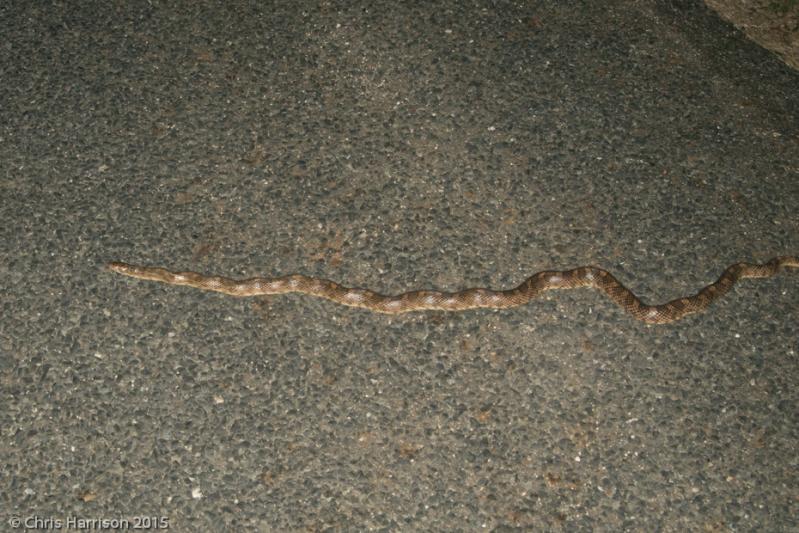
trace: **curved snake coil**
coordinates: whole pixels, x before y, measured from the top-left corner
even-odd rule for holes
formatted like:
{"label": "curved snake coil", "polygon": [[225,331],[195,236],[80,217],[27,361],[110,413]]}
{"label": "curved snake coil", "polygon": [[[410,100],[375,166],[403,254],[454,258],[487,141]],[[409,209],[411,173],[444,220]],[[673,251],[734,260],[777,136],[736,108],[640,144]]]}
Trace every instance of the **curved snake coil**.
{"label": "curved snake coil", "polygon": [[391,314],[425,310],[459,311],[476,308],[507,308],[526,304],[548,290],[593,287],[601,290],[613,301],[636,319],[651,324],[662,324],[677,321],[688,315],[706,310],[711,304],[723,296],[739,279],[772,277],[784,268],[799,268],[799,257],[775,257],[764,264],[737,263],[728,267],[716,282],[706,286],[693,295],[676,299],[660,305],[647,305],[607,271],[593,266],[586,266],[564,271],[544,271],[534,274],[517,287],[506,290],[471,288],[456,292],[446,292],[430,290],[415,290],[392,296],[383,295],[367,289],[345,287],[329,280],[296,274],[272,278],[253,278],[240,280],[215,276],[207,276],[193,272],[173,272],[162,268],[131,265],[119,262],[110,262],[107,266],[110,270],[131,277],[219,292],[239,297],[293,293],[300,293],[328,299],[343,305],[366,308],[372,311]]}

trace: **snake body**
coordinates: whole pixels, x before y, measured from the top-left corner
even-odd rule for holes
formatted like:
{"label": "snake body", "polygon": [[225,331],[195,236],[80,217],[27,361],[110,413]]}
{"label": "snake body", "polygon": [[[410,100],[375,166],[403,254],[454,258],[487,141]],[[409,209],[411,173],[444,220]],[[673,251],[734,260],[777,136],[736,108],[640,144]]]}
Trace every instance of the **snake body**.
{"label": "snake body", "polygon": [[534,274],[517,287],[506,290],[471,288],[455,292],[446,292],[431,290],[417,290],[388,296],[367,289],[346,287],[329,280],[296,274],[281,277],[238,279],[204,275],[193,272],[174,272],[158,267],[138,266],[120,262],[108,263],[107,267],[112,271],[131,277],[219,292],[240,297],[294,293],[300,293],[328,299],[343,305],[365,308],[376,312],[394,314],[425,310],[459,311],[477,308],[507,308],[526,304],[548,290],[593,287],[599,289],[634,318],[650,324],[662,324],[677,321],[690,314],[703,311],[729,291],[737,281],[747,278],[770,278],[784,268],[799,268],[799,257],[775,257],[764,264],[737,263],[728,267],[716,282],[706,286],[693,295],[675,299],[659,305],[647,305],[606,270],[593,266],[585,266],[563,271],[544,271]]}

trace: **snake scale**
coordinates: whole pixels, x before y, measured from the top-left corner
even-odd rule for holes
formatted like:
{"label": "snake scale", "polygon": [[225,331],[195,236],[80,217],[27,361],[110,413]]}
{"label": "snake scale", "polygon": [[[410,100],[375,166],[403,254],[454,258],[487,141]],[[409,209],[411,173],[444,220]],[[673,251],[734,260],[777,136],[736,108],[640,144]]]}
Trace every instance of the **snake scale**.
{"label": "snake scale", "polygon": [[649,324],[662,324],[677,321],[690,314],[703,311],[729,291],[737,281],[747,278],[769,278],[784,268],[799,268],[799,257],[784,256],[774,258],[764,264],[737,263],[728,267],[716,282],[706,286],[693,295],[675,299],[659,305],[647,305],[606,270],[593,266],[585,266],[563,271],[544,271],[534,274],[517,287],[506,290],[471,288],[455,292],[446,292],[431,290],[415,290],[389,297],[367,289],[345,287],[330,280],[295,274],[282,277],[239,279],[203,275],[193,272],[175,272],[157,267],[138,266],[120,262],[110,262],[107,266],[110,270],[131,277],[219,292],[240,297],[294,293],[300,293],[328,299],[343,305],[365,308],[376,312],[394,314],[425,310],[459,311],[477,308],[507,308],[526,304],[548,290],[593,287],[599,289],[634,318]]}

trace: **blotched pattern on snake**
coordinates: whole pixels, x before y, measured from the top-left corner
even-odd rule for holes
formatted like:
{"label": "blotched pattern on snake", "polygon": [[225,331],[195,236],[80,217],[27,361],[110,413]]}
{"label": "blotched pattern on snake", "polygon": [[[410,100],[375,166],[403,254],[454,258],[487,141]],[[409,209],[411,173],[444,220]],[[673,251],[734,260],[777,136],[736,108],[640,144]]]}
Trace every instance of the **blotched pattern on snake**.
{"label": "blotched pattern on snake", "polygon": [[606,270],[593,266],[584,266],[564,271],[544,271],[534,274],[517,287],[506,290],[495,290],[483,288],[471,288],[455,292],[445,292],[433,290],[416,290],[389,297],[367,289],[345,287],[330,280],[295,274],[282,277],[239,279],[203,275],[193,272],[175,272],[157,267],[138,266],[120,262],[108,263],[107,267],[111,270],[131,277],[219,292],[239,297],[293,293],[300,293],[328,299],[344,305],[365,308],[376,312],[394,314],[425,310],[459,311],[477,308],[507,308],[526,304],[548,290],[593,287],[599,289],[634,318],[650,324],[661,324],[677,321],[690,314],[703,311],[729,291],[737,281],[747,278],[769,278],[784,268],[799,268],[799,257],[775,257],[764,264],[737,263],[728,267],[716,282],[706,286],[693,295],[675,299],[659,305],[647,305]]}

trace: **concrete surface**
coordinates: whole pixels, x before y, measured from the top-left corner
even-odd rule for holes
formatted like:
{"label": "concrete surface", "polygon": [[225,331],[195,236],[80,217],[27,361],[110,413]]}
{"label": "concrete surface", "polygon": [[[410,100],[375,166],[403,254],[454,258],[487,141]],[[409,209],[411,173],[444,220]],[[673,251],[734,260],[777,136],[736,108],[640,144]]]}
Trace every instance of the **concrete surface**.
{"label": "concrete surface", "polygon": [[300,272],[389,292],[426,287],[511,286],[538,270],[595,264],[610,270],[648,301],[668,300],[712,282],[728,264],[799,252],[799,77],[696,1],[536,2],[151,2],[6,2],[0,9],[0,221],[0,402],[0,504],[4,521],[54,529],[54,521],[164,517],[171,531],[795,531],[799,513],[799,274],[742,283],[712,309],[672,325],[652,327],[633,321],[602,295],[589,290],[555,293],[518,310],[383,316],[301,296],[243,299],[128,279],[103,270],[104,262],[118,260],[236,276]]}

